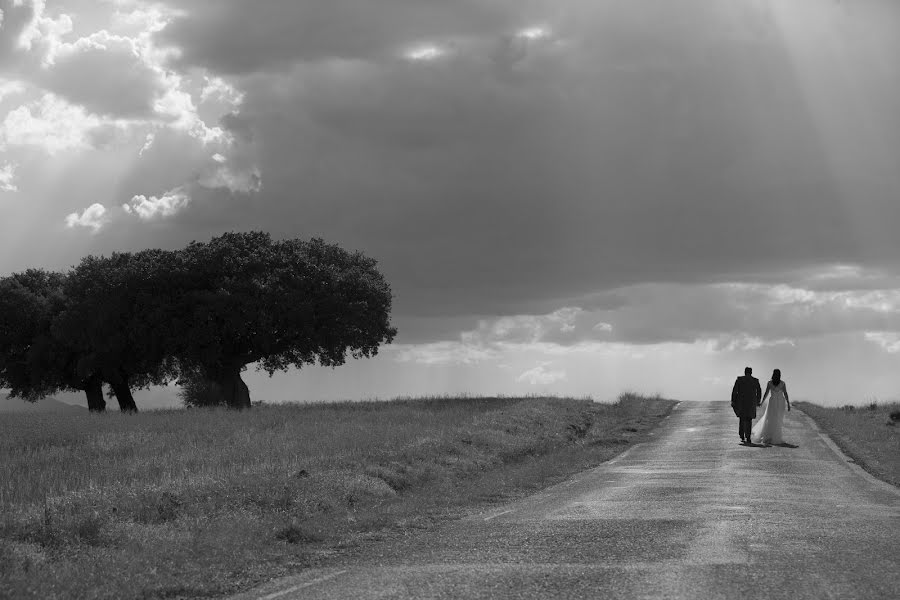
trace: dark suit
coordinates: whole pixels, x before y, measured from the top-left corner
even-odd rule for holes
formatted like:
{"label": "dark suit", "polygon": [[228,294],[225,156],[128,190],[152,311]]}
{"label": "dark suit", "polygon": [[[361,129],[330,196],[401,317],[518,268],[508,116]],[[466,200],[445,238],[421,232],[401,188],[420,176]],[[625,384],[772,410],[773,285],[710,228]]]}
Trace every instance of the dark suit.
{"label": "dark suit", "polygon": [[756,409],[760,402],[762,393],[758,379],[749,375],[737,377],[732,392],[731,404],[736,415],[739,419],[739,434],[742,440],[745,439],[749,440],[752,426],[752,421],[756,416]]}

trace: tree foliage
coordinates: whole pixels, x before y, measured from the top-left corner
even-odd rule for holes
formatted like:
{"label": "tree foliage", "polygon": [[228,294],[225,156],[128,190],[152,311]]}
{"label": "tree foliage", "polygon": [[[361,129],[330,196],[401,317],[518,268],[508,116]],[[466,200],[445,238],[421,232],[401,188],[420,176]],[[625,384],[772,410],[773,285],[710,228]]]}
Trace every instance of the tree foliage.
{"label": "tree foliage", "polygon": [[40,393],[37,389],[39,383],[36,379],[35,361],[39,349],[46,346],[54,313],[61,304],[63,275],[39,270],[30,270],[23,273],[17,273],[0,279],[0,367],[0,386],[10,388],[12,396],[30,399]]}
{"label": "tree foliage", "polygon": [[101,380],[89,370],[70,343],[53,334],[53,324],[66,307],[67,301],[64,290],[65,274],[36,269],[35,268],[0,279],[0,387],[10,388],[10,396],[35,401],[57,392],[67,390],[81,390],[87,393],[89,408],[93,411],[105,410]]}
{"label": "tree foliage", "polygon": [[176,354],[184,367],[201,371],[207,379],[219,385],[229,406],[243,408],[250,406],[249,392],[240,377],[241,370],[251,362],[268,373],[313,363],[329,366],[342,365],[348,353],[358,358],[376,355],[380,343],[390,343],[397,331],[388,324],[392,298],[390,288],[373,260],[359,253],[350,253],[321,239],[273,241],[266,232],[227,233],[206,243],[193,243],[180,253],[174,277],[181,290],[177,347]]}
{"label": "tree foliage", "polygon": [[160,250],[148,250],[136,253],[115,253],[109,257],[88,256],[67,275],[65,282],[66,307],[54,322],[54,334],[68,343],[79,356],[85,370],[95,373],[109,384],[123,411],[133,412],[138,410],[131,392],[132,388],[164,383],[176,376],[171,350],[166,341],[164,310],[169,304],[164,283],[173,262],[174,253]]}
{"label": "tree foliage", "polygon": [[314,363],[333,367],[343,364],[348,355],[358,358],[375,356],[380,345],[392,341],[397,331],[390,325],[391,289],[373,259],[319,239],[274,241],[266,232],[227,233],[204,243],[194,242],[179,251],[150,250],[119,253],[106,257],[88,256],[66,274],[33,269],[0,279],[0,386],[9,388],[12,395],[32,401],[62,390],[85,390],[90,410],[104,410],[102,383],[108,383],[124,412],[138,410],[131,390],[179,378],[184,387],[183,400],[196,405],[224,404],[236,408],[249,408],[251,396],[239,373],[252,363],[269,374]]}

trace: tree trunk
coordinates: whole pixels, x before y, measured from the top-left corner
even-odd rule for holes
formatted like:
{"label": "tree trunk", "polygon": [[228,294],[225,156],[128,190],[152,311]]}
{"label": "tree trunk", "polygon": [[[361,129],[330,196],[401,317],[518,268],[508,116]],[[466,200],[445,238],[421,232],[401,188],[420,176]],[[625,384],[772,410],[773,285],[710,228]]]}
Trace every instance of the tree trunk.
{"label": "tree trunk", "polygon": [[241,378],[240,373],[242,366],[239,366],[232,369],[220,373],[214,380],[221,390],[223,396],[226,404],[230,408],[241,410],[251,408],[251,402],[248,388]]}
{"label": "tree trunk", "polygon": [[106,402],[103,396],[102,381],[99,376],[93,375],[86,380],[84,389],[87,398],[88,406],[90,412],[104,412],[106,407]]}
{"label": "tree trunk", "polygon": [[123,376],[109,383],[119,404],[121,412],[132,413],[137,413],[138,409],[135,402],[129,386],[127,376]]}

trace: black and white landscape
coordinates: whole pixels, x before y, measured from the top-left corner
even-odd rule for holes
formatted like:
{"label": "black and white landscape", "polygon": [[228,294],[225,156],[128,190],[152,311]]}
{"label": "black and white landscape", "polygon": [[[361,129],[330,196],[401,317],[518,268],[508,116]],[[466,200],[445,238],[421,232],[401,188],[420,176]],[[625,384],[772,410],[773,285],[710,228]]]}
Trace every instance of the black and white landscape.
{"label": "black and white landscape", "polygon": [[[286,375],[246,375],[257,398],[274,400],[361,398],[450,393],[558,393],[612,396],[627,388],[707,399],[725,399],[732,375],[749,363],[765,370],[781,366],[801,396],[833,405],[897,397],[896,362],[900,345],[898,157],[900,153],[900,8],[890,0],[631,1],[405,0],[352,1],[136,0],[2,0],[0,34],[0,271],[68,267],[87,254],[179,246],[228,231],[267,230],[277,237],[321,237],[376,258],[394,290],[397,339],[374,360]],[[155,390],[152,405],[177,406],[174,390]]]}
{"label": "black and white landscape", "polygon": [[313,598],[636,598],[793,600],[900,598],[900,26],[900,0],[0,0],[0,600],[219,598],[262,600]]}

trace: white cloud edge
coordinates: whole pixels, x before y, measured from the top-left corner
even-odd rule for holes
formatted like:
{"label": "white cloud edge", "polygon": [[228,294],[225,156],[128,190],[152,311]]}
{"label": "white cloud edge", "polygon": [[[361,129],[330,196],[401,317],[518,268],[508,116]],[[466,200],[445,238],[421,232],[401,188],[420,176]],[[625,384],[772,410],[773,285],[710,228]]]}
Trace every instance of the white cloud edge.
{"label": "white cloud edge", "polygon": [[137,195],[133,196],[129,203],[123,204],[122,207],[125,212],[136,216],[142,220],[146,221],[171,217],[185,209],[191,203],[191,197],[187,190],[181,186],[168,191],[159,196],[153,196]]}
{"label": "white cloud edge", "polygon": [[109,221],[108,211],[101,203],[95,203],[84,209],[81,213],[75,212],[68,215],[65,219],[65,224],[67,228],[71,228],[82,227],[91,229],[93,234],[98,233]]}
{"label": "white cloud edge", "polygon": [[16,165],[10,162],[0,164],[0,191],[5,192],[17,192],[18,188],[15,182],[16,169]]}

